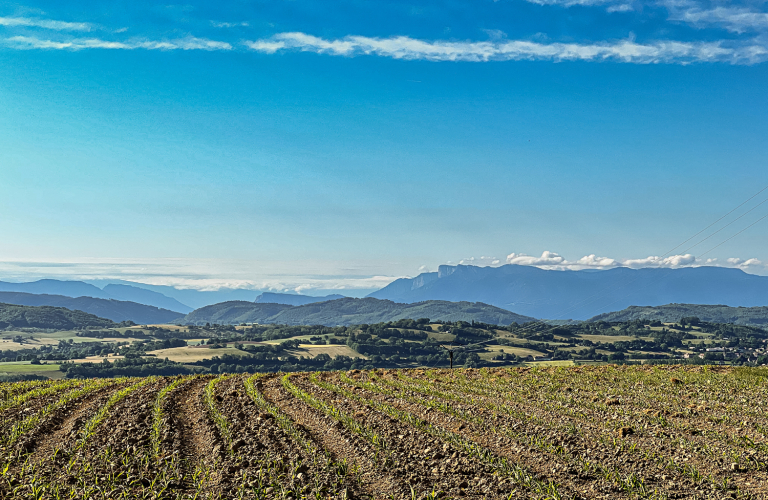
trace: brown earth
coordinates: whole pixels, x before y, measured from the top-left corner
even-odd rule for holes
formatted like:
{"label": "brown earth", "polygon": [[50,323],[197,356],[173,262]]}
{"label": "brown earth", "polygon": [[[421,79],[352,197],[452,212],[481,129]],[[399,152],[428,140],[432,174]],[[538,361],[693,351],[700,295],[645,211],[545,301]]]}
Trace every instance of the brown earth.
{"label": "brown earth", "polygon": [[[558,368],[423,370],[376,370],[369,372],[169,377],[124,380],[102,387],[91,381],[14,403],[12,398],[42,386],[2,386],[3,398],[0,408],[0,498],[294,499],[559,498],[583,499],[686,498],[699,499],[768,498],[768,430],[763,411],[768,400],[768,385],[763,371],[668,367],[564,367]],[[87,441],[81,441],[86,424],[122,389],[129,391],[111,407]],[[11,438],[13,426],[39,414],[40,418],[18,438]],[[82,387],[94,388],[58,408],[50,406]]]}

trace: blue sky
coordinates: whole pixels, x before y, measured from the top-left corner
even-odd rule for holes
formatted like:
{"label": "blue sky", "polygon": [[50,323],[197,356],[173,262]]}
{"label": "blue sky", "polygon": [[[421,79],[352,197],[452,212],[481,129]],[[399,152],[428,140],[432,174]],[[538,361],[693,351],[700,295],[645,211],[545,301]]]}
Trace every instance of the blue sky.
{"label": "blue sky", "polygon": [[445,263],[502,264],[508,262],[562,269],[720,264],[766,275],[766,220],[716,248],[710,249],[768,213],[768,190],[720,223],[725,224],[754,206],[758,207],[698,246],[687,248],[709,234],[669,251],[768,184],[768,13],[766,2],[577,0],[412,2],[372,1],[319,2],[296,1],[165,4],[146,2],[0,2],[0,279],[69,278],[119,278],[192,287],[240,286],[317,293],[336,288],[353,295]]}

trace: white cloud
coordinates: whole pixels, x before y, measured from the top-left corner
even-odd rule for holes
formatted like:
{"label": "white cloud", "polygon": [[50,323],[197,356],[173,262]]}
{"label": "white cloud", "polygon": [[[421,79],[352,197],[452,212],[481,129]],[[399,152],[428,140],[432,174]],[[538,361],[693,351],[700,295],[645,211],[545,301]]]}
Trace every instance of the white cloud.
{"label": "white cloud", "polygon": [[472,62],[524,60],[579,61],[612,61],[643,64],[660,63],[725,62],[735,64],[752,64],[768,60],[768,46],[757,42],[743,43],[731,41],[697,42],[661,41],[643,44],[628,40],[584,44],[572,43],[542,43],[520,40],[484,41],[480,42],[464,41],[426,41],[403,36],[387,38],[375,38],[359,36],[350,36],[340,39],[328,40],[303,33],[279,33],[268,39],[244,42],[246,46],[255,51],[273,53],[282,50],[294,50],[339,56],[375,55],[397,59],[439,61],[467,61]]}
{"label": "white cloud", "polygon": [[752,259],[747,259],[747,260],[740,264],[740,266],[744,267],[755,266],[765,266],[765,263],[755,258],[750,258]]}
{"label": "white cloud", "polygon": [[109,41],[96,38],[78,38],[61,41],[48,40],[35,37],[21,36],[16,36],[3,39],[6,45],[16,49],[69,50],[101,49],[124,50],[134,50],[138,49],[153,50],[205,50],[209,51],[226,50],[233,50],[231,44],[223,42],[191,37],[181,39],[162,41],[133,40],[124,42],[116,41]]}
{"label": "white cloud", "polygon": [[280,50],[287,48],[287,46],[284,42],[280,41],[258,40],[260,41],[247,42],[246,45],[251,49],[256,51],[265,53],[272,54]]}
{"label": "white cloud", "polygon": [[617,265],[617,260],[605,257],[598,257],[594,254],[590,254],[579,259],[576,263],[577,265],[587,267],[605,268],[612,267]]}
{"label": "white cloud", "polygon": [[669,20],[683,22],[698,28],[702,28],[710,26],[717,26],[736,33],[742,33],[750,31],[764,31],[768,26],[768,13],[753,9],[745,6],[731,5],[708,8],[700,2],[689,0],[660,0],[659,4],[667,8],[669,12]]}
{"label": "white cloud", "polygon": [[13,27],[35,27],[59,31],[89,31],[93,28],[92,24],[79,22],[69,22],[53,20],[22,17],[0,17],[0,26]]}
{"label": "white cloud", "polygon": [[565,259],[561,256],[559,254],[548,251],[544,251],[540,257],[536,257],[523,254],[512,253],[507,256],[507,263],[511,264],[533,266],[558,266],[565,263]]}
{"label": "white cloud", "polygon": [[729,30],[734,32],[741,33],[753,30],[762,30],[768,27],[768,13],[759,12],[755,12],[742,8],[731,8],[719,7],[709,10],[693,10],[685,11],[679,19],[695,26],[702,26],[710,24],[715,24],[720,25]]}
{"label": "white cloud", "polygon": [[[721,262],[716,258],[698,259],[693,255],[689,254],[668,256],[652,256],[636,259],[618,259],[597,256],[593,254],[587,255],[575,260],[569,260],[557,253],[545,250],[540,257],[517,253],[512,253],[507,256],[507,263],[511,264],[533,266],[553,270],[609,269],[615,267],[627,267],[635,269],[652,267],[657,268],[672,268],[710,266],[738,268],[753,271],[759,271],[768,270],[768,263],[755,258],[748,259],[730,258]],[[491,265],[497,265],[497,261]]]}
{"label": "white cloud", "polygon": [[745,268],[763,266],[767,264],[756,258],[751,258],[746,260],[738,258],[728,258],[727,261],[730,264],[735,267],[741,268]]}
{"label": "white cloud", "polygon": [[223,28],[244,27],[248,27],[250,23],[246,22],[239,22],[235,23],[227,22],[223,22],[211,21],[211,25],[214,27],[219,28]]}
{"label": "white cloud", "polygon": [[[293,32],[277,34],[267,39],[243,42],[245,47],[257,52],[273,54],[279,51],[292,50],[347,57],[369,55],[408,60],[484,62],[489,61],[541,60],[560,61],[611,61],[642,64],[661,63],[687,64],[698,62],[722,62],[734,64],[754,64],[768,60],[768,42],[755,40],[747,42],[734,40],[701,42],[659,41],[642,44],[631,40],[591,43],[548,43],[531,41],[498,39],[490,41],[430,41],[401,36],[388,38],[376,38],[357,36],[328,40],[311,35]],[[0,40],[5,45],[13,49],[66,50],[103,49],[124,50],[189,50],[228,51],[233,49],[231,43],[193,37],[159,41],[135,38],[119,41],[90,38],[45,39],[32,36],[14,36]]]}
{"label": "white cloud", "polygon": [[620,264],[614,259],[604,257],[600,257],[592,254],[582,257],[575,261],[569,261],[557,253],[549,251],[544,251],[540,257],[530,256],[526,254],[511,253],[506,260],[509,264],[534,266],[548,269],[573,270],[593,268],[602,269],[613,267]]}
{"label": "white cloud", "polygon": [[624,6],[631,8],[631,5],[627,2],[612,0],[525,0],[531,3],[542,5],[554,5],[566,7],[581,6],[609,6],[609,10],[612,7],[619,7],[624,8]]}
{"label": "white cloud", "polygon": [[459,265],[473,265],[480,266],[495,265],[501,262],[496,257],[486,256],[482,256],[478,258],[470,257],[463,259],[458,262]]}
{"label": "white cloud", "polygon": [[622,3],[618,4],[610,5],[605,10],[610,13],[617,12],[629,12],[634,10],[632,5],[628,3]]}
{"label": "white cloud", "polygon": [[736,33],[742,33],[750,31],[762,31],[768,28],[768,13],[754,8],[765,2],[752,3],[748,6],[740,5],[719,5],[711,8],[708,2],[693,0],[658,0],[641,2],[637,0],[633,1],[621,0],[526,0],[527,2],[540,5],[559,6],[567,8],[576,6],[591,7],[604,7],[607,12],[626,12],[638,10],[646,6],[658,6],[666,8],[669,13],[668,20],[682,22],[700,28],[711,26],[717,26]]}
{"label": "white cloud", "polygon": [[683,255],[677,255],[665,257],[651,256],[641,259],[628,259],[621,261],[621,264],[625,266],[634,268],[655,267],[683,267],[692,265],[696,262],[696,258],[690,254]]}

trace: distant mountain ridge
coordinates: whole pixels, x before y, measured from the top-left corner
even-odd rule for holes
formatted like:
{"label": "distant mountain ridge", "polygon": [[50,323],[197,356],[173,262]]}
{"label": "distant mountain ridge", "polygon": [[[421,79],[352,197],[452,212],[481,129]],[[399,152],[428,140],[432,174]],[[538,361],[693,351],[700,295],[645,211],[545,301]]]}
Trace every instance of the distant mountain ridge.
{"label": "distant mountain ridge", "polygon": [[141,288],[135,286],[116,284],[110,284],[102,288],[104,292],[109,295],[109,298],[124,301],[129,301],[152,306],[173,311],[177,311],[184,314],[190,312],[194,309],[172,298],[157,292]]}
{"label": "distant mountain ridge", "polygon": [[609,322],[622,322],[640,319],[645,320],[656,320],[664,322],[677,322],[684,317],[697,317],[703,321],[715,323],[728,323],[765,328],[768,323],[768,307],[731,307],[722,305],[671,304],[659,306],[632,306],[623,310],[598,315],[588,320],[590,322],[604,321]]}
{"label": "distant mountain ridge", "polygon": [[81,311],[116,322],[132,321],[138,324],[153,324],[168,323],[183,317],[181,313],[133,302],[87,297],[79,297],[75,298],[57,295],[21,293],[17,292],[0,292],[0,303],[28,306],[48,306],[64,308],[74,311]]}
{"label": "distant mountain ridge", "polygon": [[0,292],[17,292],[33,294],[39,294],[60,295],[70,297],[77,297],[84,296],[96,298],[107,299],[112,298],[100,288],[90,284],[80,281],[68,281],[49,279],[42,279],[33,282],[13,283],[0,281]]}
{"label": "distant mountain ridge", "polygon": [[143,283],[121,280],[88,280],[88,282],[105,288],[112,284],[117,284],[129,286],[143,290],[153,291],[161,294],[169,298],[174,299],[185,305],[191,310],[217,303],[236,300],[249,301],[254,301],[261,291],[257,290],[237,289],[224,288],[217,290],[202,290],[181,288],[165,285],[154,285]]}
{"label": "distant mountain ridge", "polygon": [[322,297],[317,297],[301,295],[269,292],[264,292],[256,298],[255,303],[270,303],[292,305],[297,306],[317,302],[323,302],[336,299],[345,298],[343,295],[335,294],[329,295]]}
{"label": "distant mountain ridge", "polygon": [[481,302],[528,316],[550,319],[574,319],[585,320],[599,314],[626,308],[632,305],[655,306],[672,303],[726,304],[730,306],[768,306],[768,277],[748,274],[738,269],[714,267],[683,268],[679,269],[647,268],[642,269],[616,268],[608,270],[562,271],[545,270],[530,266],[508,265],[497,267],[460,266],[440,266],[437,273],[424,273],[414,278],[399,279],[378,291],[371,293],[369,297],[408,303],[432,300]]}
{"label": "distant mountain ridge", "polygon": [[190,289],[178,289],[169,286],[155,285],[117,280],[94,280],[90,282],[43,279],[34,282],[14,283],[0,281],[0,292],[10,292],[40,295],[53,295],[73,298],[90,297],[96,299],[127,301],[177,312],[179,317],[201,307],[218,303],[236,300],[254,301],[260,303],[274,303],[294,305],[302,305],[314,302],[334,300],[345,296],[337,294],[318,297],[294,294],[267,292],[261,293],[257,290],[231,289],[224,289],[216,291],[205,291]]}
{"label": "distant mountain ridge", "polygon": [[91,284],[80,281],[66,281],[49,279],[37,280],[39,281],[20,283],[0,282],[0,292],[16,292],[21,293],[53,295],[75,298],[82,297],[89,297],[98,299],[128,301],[174,311],[178,311],[183,315],[193,310],[193,308],[161,293],[136,286],[123,284],[108,284],[103,289]]}
{"label": "distant mountain ridge", "polygon": [[519,315],[503,309],[485,304],[465,302],[428,301],[414,304],[401,304],[386,300],[367,298],[361,299],[343,298],[330,301],[318,302],[297,306],[283,304],[234,301],[211,305],[196,310],[184,317],[181,322],[187,324],[217,323],[222,324],[257,323],[265,324],[274,323],[292,325],[322,325],[329,326],[378,323],[406,318],[410,319],[429,318],[433,320],[458,321],[477,321],[485,323],[507,325],[514,322],[522,323],[534,320],[534,318]]}

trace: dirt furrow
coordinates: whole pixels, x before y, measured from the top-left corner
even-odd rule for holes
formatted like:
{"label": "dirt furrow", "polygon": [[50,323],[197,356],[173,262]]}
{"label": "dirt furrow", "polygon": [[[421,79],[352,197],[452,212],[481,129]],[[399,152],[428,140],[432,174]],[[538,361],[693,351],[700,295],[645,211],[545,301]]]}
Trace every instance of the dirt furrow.
{"label": "dirt furrow", "polygon": [[[618,412],[594,412],[572,403],[560,410],[540,401],[513,396],[513,390],[495,397],[478,393],[473,389],[470,397],[533,417],[537,421],[532,432],[545,435],[548,439],[556,439],[573,448],[573,452],[605,465],[640,475],[651,487],[662,491],[671,497],[687,497],[693,490],[699,495],[707,495],[720,489],[722,484],[738,485],[742,490],[758,494],[766,491],[768,476],[764,470],[750,470],[748,474],[739,474],[730,467],[733,460],[728,460],[727,448],[701,434],[681,433],[662,425],[649,425],[640,415],[622,418]],[[429,378],[437,389],[462,393],[463,387]],[[563,427],[578,429],[574,438],[561,439],[563,432],[558,427],[558,418]],[[468,397],[461,409],[468,411],[476,411],[468,402],[472,399]]]}
{"label": "dirt furrow", "polygon": [[[297,379],[296,383],[308,392],[333,404],[338,408],[386,437],[390,445],[392,464],[386,471],[402,482],[403,480],[419,492],[441,491],[445,494],[470,498],[485,498],[490,495],[514,498],[521,496],[512,485],[493,473],[491,468],[475,460],[462,450],[457,449],[439,439],[348,398],[346,398],[317,386],[304,379]],[[409,498],[410,488],[401,488],[397,493]]]}
{"label": "dirt furrow", "polygon": [[[19,404],[15,404],[1,412],[2,420],[0,420],[0,432],[4,432],[11,427],[15,423],[36,413],[50,404],[59,400],[63,394],[76,389],[79,385],[72,381],[67,381],[60,384],[54,384],[43,389],[50,393],[40,396],[31,397]],[[29,397],[29,394],[24,394],[23,397]],[[31,392],[33,389],[24,392]]]}
{"label": "dirt furrow", "polygon": [[[277,494],[278,489],[297,496],[314,497],[319,494],[323,498],[329,495],[338,496],[346,489],[348,498],[361,498],[360,485],[351,481],[328,460],[322,454],[322,447],[317,446],[312,449],[318,453],[310,453],[308,449],[289,435],[278,423],[275,417],[265,410],[260,409],[245,389],[245,377],[234,377],[218,383],[216,401],[218,410],[226,420],[231,441],[227,454],[228,474],[222,481],[222,485],[229,485],[245,491],[261,492],[268,496]],[[311,439],[311,436],[302,434],[304,439]],[[297,430],[304,431],[302,427],[294,425]],[[265,380],[258,380],[258,386],[262,385]]]}
{"label": "dirt furrow", "polygon": [[[173,397],[169,397],[166,404],[165,413],[168,417],[168,426],[174,430],[170,434],[170,449],[166,450],[169,455],[177,452],[190,469],[200,466],[213,467],[221,462],[223,455],[223,444],[214,424],[210,421],[203,397],[204,386],[210,381],[211,377],[201,377],[192,380],[187,384],[178,388]],[[220,470],[213,470],[212,479],[212,484],[217,484],[221,478]]]}
{"label": "dirt furrow", "polygon": [[349,432],[340,424],[328,416],[306,405],[292,396],[281,384],[278,376],[264,381],[262,388],[265,399],[278,407],[295,422],[302,426],[312,438],[316,442],[324,449],[331,453],[336,459],[345,458],[351,467],[355,467],[358,476],[374,498],[378,499],[391,498],[402,498],[407,488],[404,484],[404,478],[399,478],[382,469],[380,462],[376,461],[371,444],[356,435]]}
{"label": "dirt furrow", "polygon": [[[152,426],[152,407],[156,393],[169,383],[168,379],[162,378],[152,383],[144,386],[131,393],[116,404],[111,410],[94,435],[89,439],[88,447],[95,451],[104,449],[108,446],[118,453],[127,452],[136,454],[143,448],[148,448]],[[141,451],[148,453],[149,449]]]}
{"label": "dirt furrow", "polygon": [[[32,462],[46,466],[50,457],[56,455],[59,461],[70,454],[78,444],[80,433],[85,423],[104,405],[114,392],[118,391],[124,385],[113,385],[101,389],[74,403],[74,409],[70,412],[64,408],[33,432],[41,437],[37,442],[31,457]],[[34,441],[34,436],[31,432],[29,438]]]}
{"label": "dirt furrow", "polygon": [[[33,430],[32,429],[19,439],[15,448],[27,452],[34,452],[42,446],[46,447],[37,457],[42,458],[48,446],[62,445],[65,441],[68,434],[77,431],[81,425],[107,401],[113,392],[120,389],[123,385],[110,384],[89,392],[78,398],[73,399],[53,413],[44,417]],[[54,402],[60,398],[53,398]]]}

